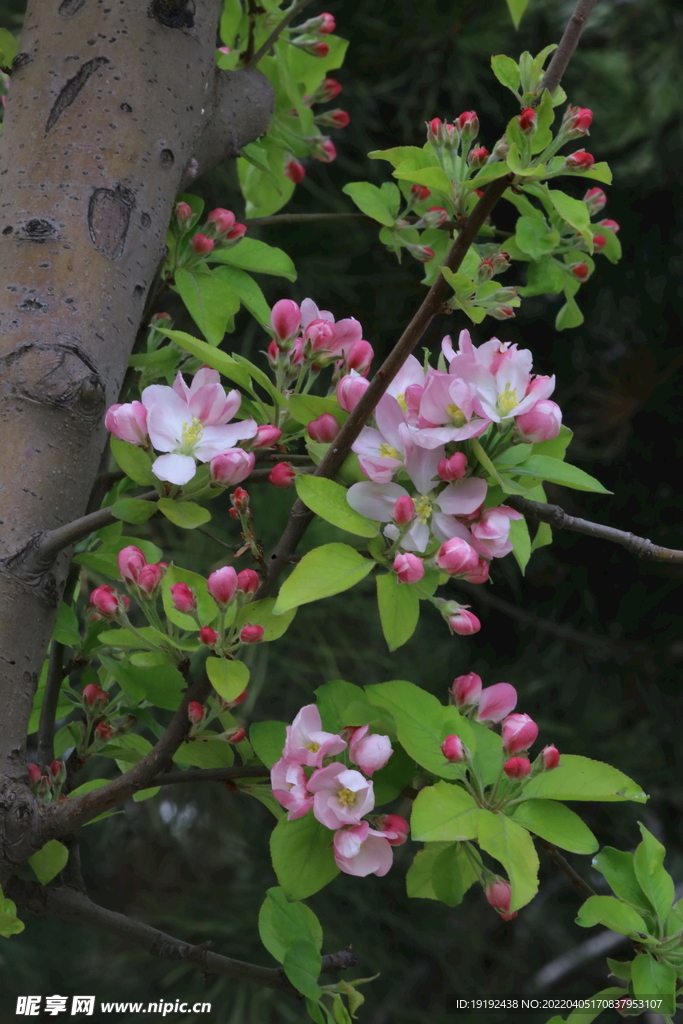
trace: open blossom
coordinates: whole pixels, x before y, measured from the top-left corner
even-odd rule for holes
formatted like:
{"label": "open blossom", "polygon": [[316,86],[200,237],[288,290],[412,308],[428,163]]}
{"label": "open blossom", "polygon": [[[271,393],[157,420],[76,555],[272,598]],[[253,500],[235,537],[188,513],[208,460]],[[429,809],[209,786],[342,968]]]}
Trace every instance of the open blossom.
{"label": "open blossom", "polygon": [[363,816],[374,809],[374,797],[373,784],[360,773],[338,762],[333,763],[314,772],[308,781],[308,790],[314,794],[313,811],[315,818],[330,829],[335,830],[345,825],[357,825]]}
{"label": "open blossom", "polygon": [[393,860],[393,855],[390,841],[385,834],[371,828],[366,820],[352,827],[338,829],[335,833],[333,848],[335,862],[341,871],[359,877],[364,877],[372,873],[381,877],[390,870]]}
{"label": "open blossom", "polygon": [[377,734],[368,735],[369,726],[365,725],[355,729],[349,740],[349,757],[352,762],[360,767],[366,775],[371,776],[375,771],[385,767],[392,755],[393,751],[389,737]]}
{"label": "open blossom", "polygon": [[320,713],[315,705],[307,705],[301,709],[290,726],[286,730],[286,741],[282,757],[288,761],[312,767],[320,768],[325,757],[340,753],[348,746],[341,736],[323,731]]}
{"label": "open blossom", "polygon": [[486,430],[492,417],[483,408],[476,389],[458,376],[431,371],[420,401],[416,443],[427,448],[436,448],[452,441],[460,441],[478,437]]}
{"label": "open blossom", "polygon": [[517,520],[523,518],[522,514],[506,506],[500,506],[485,510],[479,520],[471,526],[471,531],[480,552],[490,558],[500,558],[512,551],[513,545],[509,538],[510,520]]}
{"label": "open blossom", "polygon": [[302,766],[283,758],[274,764],[271,770],[271,784],[274,798],[288,811],[288,821],[304,816],[313,807],[313,795],[307,790],[307,780]]}
{"label": "open blossom", "polygon": [[354,318],[346,318],[336,322],[333,314],[327,310],[320,310],[312,299],[306,297],[301,304],[301,321],[302,327],[305,333],[314,321],[326,321],[332,329],[331,334],[326,332],[327,343],[323,348],[331,355],[345,354],[355,342],[362,340],[362,328],[359,322]]}

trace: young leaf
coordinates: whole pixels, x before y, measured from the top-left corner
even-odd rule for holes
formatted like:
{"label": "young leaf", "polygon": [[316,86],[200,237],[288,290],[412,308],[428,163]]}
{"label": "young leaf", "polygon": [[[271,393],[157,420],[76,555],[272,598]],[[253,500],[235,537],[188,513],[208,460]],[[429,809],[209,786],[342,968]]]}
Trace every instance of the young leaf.
{"label": "young leaf", "polygon": [[566,222],[582,235],[589,248],[589,252],[592,252],[592,234],[590,222],[590,215],[587,207],[583,200],[578,200],[561,191],[548,189],[547,194],[555,209]]}
{"label": "young leaf", "polygon": [[18,52],[18,41],[12,33],[6,28],[0,28],[0,66],[9,68]]}
{"label": "young leaf", "polygon": [[531,832],[565,850],[581,854],[592,854],[598,847],[598,842],[592,833],[577,814],[557,801],[549,800],[528,800],[516,806],[512,813],[512,818]]}
{"label": "young leaf", "polygon": [[527,831],[511,819],[502,814],[481,809],[480,816],[478,841],[481,848],[501,863],[507,872],[512,889],[510,909],[517,910],[528,903],[537,892],[539,862],[533,841]]}
{"label": "young leaf", "polygon": [[579,326],[583,323],[584,319],[583,315],[578,305],[572,296],[566,294],[566,302],[560,309],[556,317],[555,326],[558,331],[568,329],[572,329]]}
{"label": "young leaf", "polygon": [[515,29],[518,28],[522,17],[530,0],[506,0],[507,4]]}
{"label": "young leaf", "polygon": [[375,563],[365,558],[347,544],[333,543],[321,546],[305,554],[290,576],[281,587],[274,610],[275,615],[288,611],[301,605],[343,592],[362,580],[373,568]]}
{"label": "young leaf", "polygon": [[607,764],[577,755],[563,755],[560,765],[551,771],[545,772],[532,779],[524,786],[521,795],[524,799],[536,797],[558,800],[594,800],[608,802],[627,800],[644,803],[648,798],[638,785],[621,772]]}
{"label": "young leaf", "polygon": [[633,864],[636,876],[643,891],[654,908],[660,921],[664,923],[668,917],[675,895],[673,880],[664,867],[663,863],[666,851],[663,845],[640,823],[639,827],[642,835],[642,840],[635,851]]}
{"label": "young leaf", "polygon": [[244,662],[215,657],[209,657],[206,662],[206,672],[216,692],[225,700],[229,702],[233,700],[245,690],[249,682],[250,672]]}
{"label": "young leaf", "polygon": [[258,924],[261,941],[266,948],[277,961],[283,963],[286,952],[295,942],[309,942],[318,953],[322,947],[323,935],[322,928],[317,917],[307,906],[300,902],[289,902],[280,888],[274,887],[267,890],[266,898],[260,909]]}
{"label": "young leaf", "polygon": [[218,277],[208,270],[201,272],[191,272],[179,267],[175,273],[175,283],[182,300],[195,323],[206,339],[213,346],[219,345],[225,335],[228,322],[239,309],[240,303],[239,296]]}
{"label": "young leaf", "polygon": [[220,265],[212,269],[212,276],[223,282],[238,296],[240,301],[249,311],[259,324],[269,323],[271,311],[260,287],[256,281],[245,271],[229,265]]}
{"label": "young leaf", "polygon": [[66,846],[62,843],[54,839],[49,841],[40,849],[29,858],[29,863],[40,883],[46,885],[64,868],[68,860],[69,852]]}
{"label": "young leaf", "polygon": [[439,899],[433,888],[432,879],[435,862],[442,852],[455,845],[450,843],[428,843],[416,855],[406,874],[406,886],[407,896],[415,898]]}
{"label": "young leaf", "polygon": [[462,844],[457,842],[449,845],[439,853],[434,862],[431,881],[433,890],[437,898],[451,907],[461,904],[465,892],[477,881],[477,875],[471,860]]}
{"label": "young leaf", "polygon": [[334,833],[318,822],[311,813],[292,822],[282,817],[272,833],[270,846],[273,865],[279,883],[289,900],[304,899],[321,889],[339,873],[331,848]]}
{"label": "young leaf", "polygon": [[506,55],[496,55],[491,58],[491,66],[494,74],[498,81],[517,95],[520,83],[520,72],[518,64],[511,58]]}
{"label": "young leaf", "polygon": [[647,934],[648,930],[644,920],[636,910],[614,897],[608,896],[590,896],[580,909],[576,922],[579,926],[588,927],[598,924],[624,935],[630,935],[634,933]]}
{"label": "young leaf", "polygon": [[611,493],[597,480],[577,467],[548,456],[534,454],[522,463],[514,467],[512,471],[515,475],[527,475],[569,487],[573,489],[606,494]]}
{"label": "young leaf", "polygon": [[116,519],[135,524],[143,523],[150,519],[157,511],[157,507],[156,503],[147,500],[143,501],[132,498],[121,498],[114,503],[111,509],[111,513]]}
{"label": "young leaf", "polygon": [[197,600],[197,609],[201,625],[211,625],[218,616],[218,609],[213,599],[208,593],[206,579],[198,574],[171,564],[164,575],[161,586],[163,606],[166,616],[176,625],[180,626],[183,630],[197,631],[197,621],[191,616],[178,611],[173,603],[170,587],[179,582],[184,582],[194,590]]}
{"label": "young leaf", "polygon": [[146,699],[156,706],[168,710],[176,711],[187,683],[178,669],[169,664],[159,665],[147,668],[141,668],[126,662],[100,655],[100,659],[120,685],[131,702],[136,703],[141,699]]}
{"label": "young leaf", "polygon": [[631,852],[622,851],[606,846],[592,861],[592,865],[602,873],[615,895],[631,904],[643,914],[652,914],[653,909],[643,891],[636,876],[634,866],[634,856]]}
{"label": "young leaf", "polygon": [[136,483],[140,485],[148,485],[157,482],[157,478],[153,474],[151,469],[152,461],[149,454],[140,447],[112,436],[111,441],[111,447],[114,458],[121,469]]}
{"label": "young leaf", "polygon": [[205,508],[196,503],[190,501],[180,502],[170,498],[160,498],[157,504],[159,509],[165,517],[175,525],[187,529],[194,529],[211,521],[211,513]]}
{"label": "young leaf", "polygon": [[173,756],[173,761],[180,765],[204,768],[212,768],[231,767],[234,762],[234,750],[231,744],[217,735],[216,738],[198,738],[190,742],[182,743]]}
{"label": "young leaf", "polygon": [[414,802],[411,817],[411,834],[413,839],[429,842],[456,841],[475,839],[478,833],[480,810],[472,797],[461,786],[442,781],[420,791]]}
{"label": "young leaf", "polygon": [[207,343],[184,332],[165,329],[161,329],[159,333],[162,333],[180,347],[243,388],[253,394],[249,373],[231,357],[231,356]]}
{"label": "young leaf", "polygon": [[452,189],[451,181],[447,174],[439,167],[434,166],[418,170],[404,170],[400,167],[393,172],[395,177],[400,180],[405,180],[428,187],[442,192],[446,195],[450,196]]}
{"label": "young leaf", "polygon": [[474,770],[484,786],[493,784],[500,775],[503,763],[502,741],[500,735],[478,722],[469,722],[470,728],[476,744],[473,762]]}
{"label": "young leaf", "polygon": [[523,575],[530,557],[531,551],[531,542],[527,523],[525,519],[519,520],[510,520],[510,526],[509,537],[513,544],[513,554]]}
{"label": "young leaf", "polygon": [[347,194],[361,211],[384,226],[392,227],[396,219],[380,189],[368,182],[350,183],[343,187],[342,191]]}
{"label": "young leaf", "polygon": [[278,721],[254,722],[249,729],[249,740],[256,754],[269,770],[282,756],[286,738],[286,724]]}
{"label": "young leaf", "polygon": [[419,618],[419,605],[420,601],[418,592],[412,585],[400,583],[394,573],[387,573],[377,576],[377,594],[380,618],[383,633],[390,651],[396,650],[408,641],[416,629]]}
{"label": "young leaf", "polygon": [[252,601],[239,610],[235,619],[235,625],[238,629],[247,624],[260,625],[264,628],[263,641],[268,642],[278,639],[285,633],[296,614],[297,609],[292,609],[288,612],[275,616],[273,611],[276,601],[272,598],[256,601]]}
{"label": "young leaf", "polygon": [[657,1008],[663,1014],[671,1015],[675,1012],[676,1000],[675,995],[677,984],[676,970],[669,963],[661,963],[648,953],[639,953],[632,962],[631,971],[631,980],[634,996],[638,998],[651,998],[655,996],[663,998],[665,1004]]}
{"label": "young leaf", "polygon": [[297,276],[296,268],[288,255],[280,249],[253,238],[243,238],[237,245],[229,249],[214,249],[208,258],[212,262],[223,263],[246,271],[262,273],[283,277],[292,282],[296,280]]}
{"label": "young leaf", "polygon": [[534,260],[538,260],[542,257],[551,253],[557,248],[560,240],[559,232],[554,229],[550,229],[543,218],[522,216],[518,219],[516,227],[515,240],[520,249],[529,254]]}
{"label": "young leaf", "polygon": [[24,923],[16,917],[16,904],[11,900],[3,897],[2,891],[0,888],[0,936],[5,937],[9,937],[14,934],[17,934],[23,931],[25,927]]}
{"label": "young leaf", "polygon": [[377,530],[375,525],[350,507],[346,497],[347,489],[332,480],[307,474],[298,474],[295,483],[298,496],[310,509],[328,522],[355,535],[370,538],[377,536]]}
{"label": "young leaf", "polygon": [[342,412],[336,398],[311,395],[292,395],[289,400],[289,410],[292,417],[300,423],[306,425],[312,420],[326,413],[330,413],[341,419]]}
{"label": "young leaf", "polygon": [[317,981],[322,965],[321,955],[312,942],[297,940],[288,947],[283,960],[283,969],[291,984],[308,999],[319,999],[322,993]]}
{"label": "young leaf", "polygon": [[57,618],[53,632],[53,639],[67,646],[74,647],[79,646],[81,642],[81,638],[78,618],[74,610],[71,606],[61,602],[59,608]]}

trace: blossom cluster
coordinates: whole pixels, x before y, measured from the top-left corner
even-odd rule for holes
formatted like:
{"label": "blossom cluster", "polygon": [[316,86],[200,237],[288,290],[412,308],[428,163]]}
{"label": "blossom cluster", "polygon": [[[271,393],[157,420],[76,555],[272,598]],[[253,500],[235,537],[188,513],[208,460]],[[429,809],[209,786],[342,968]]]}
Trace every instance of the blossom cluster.
{"label": "blossom cluster", "polygon": [[278,300],[273,307],[270,327],[266,327],[273,339],[268,347],[267,353],[270,364],[275,370],[279,381],[287,382],[295,379],[307,371],[314,376],[331,363],[336,363],[335,377],[354,371],[362,376],[367,375],[374,353],[372,346],[362,338],[362,328],[359,322],[353,317],[335,321],[334,315],[329,310],[320,310],[312,299],[306,297],[300,305],[289,299]]}
{"label": "blossom cluster", "polygon": [[[368,725],[343,730],[343,735],[324,732],[319,712],[315,705],[307,705],[301,709],[286,731],[286,740],[282,755],[270,771],[274,798],[288,811],[289,821],[302,817],[311,811],[316,819],[334,832],[333,849],[336,865],[345,873],[363,877],[371,873],[382,876],[388,872],[393,861],[392,847],[405,843],[409,827],[407,821],[398,815],[385,815],[371,821],[364,817],[374,810],[375,799],[372,780],[367,777],[386,765],[393,752],[389,738],[382,735],[370,734]],[[345,751],[349,761],[361,770],[355,770],[342,761],[332,759]]]}

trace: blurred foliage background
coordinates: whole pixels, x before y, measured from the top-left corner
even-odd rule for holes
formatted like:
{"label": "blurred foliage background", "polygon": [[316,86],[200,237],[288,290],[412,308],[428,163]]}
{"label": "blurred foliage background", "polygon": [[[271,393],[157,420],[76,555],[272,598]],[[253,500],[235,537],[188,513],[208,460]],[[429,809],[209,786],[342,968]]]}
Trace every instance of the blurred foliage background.
{"label": "blurred foliage background", "polygon": [[[409,645],[390,656],[381,639],[372,583],[317,605],[303,607],[283,641],[251,650],[253,683],[249,701],[239,709],[245,721],[292,717],[322,681],[339,676],[360,684],[405,677],[443,697],[454,675],[476,669],[488,684],[506,679],[520,690],[519,707],[540,722],[542,742],[616,764],[652,794],[648,805],[583,805],[578,808],[602,843],[632,850],[639,818],[669,849],[668,865],[678,883],[683,880],[683,808],[680,595],[681,568],[637,560],[619,548],[573,534],[556,535],[554,545],[535,553],[523,579],[509,557],[496,564],[493,585],[468,594],[484,628],[470,639],[452,638],[429,608]],[[624,261],[614,268],[603,258],[579,298],[587,320],[577,331],[554,332],[555,300],[525,299],[518,319],[503,325],[488,320],[473,332],[478,343],[495,334],[532,350],[537,372],[558,374],[557,398],[575,435],[569,458],[601,479],[614,493],[610,498],[554,488],[550,497],[568,511],[636,533],[668,546],[683,548],[683,497],[676,471],[683,417],[680,334],[683,225],[681,215],[683,152],[683,11],[675,0],[600,0],[563,83],[572,103],[594,109],[593,132],[586,149],[612,164],[615,176],[604,215],[620,222]],[[349,180],[389,180],[386,163],[366,160],[367,150],[423,142],[425,119],[478,110],[482,142],[490,146],[514,111],[510,95],[495,82],[489,68],[490,54],[536,51],[559,38],[573,3],[532,0],[517,33],[502,0],[407,0],[329,0],[340,34],[350,39],[339,104],[351,114],[351,126],[333,136],[340,156],[332,166],[312,162],[287,212],[351,211],[340,189]],[[354,976],[380,975],[363,990],[368,1000],[358,1015],[365,1024],[449,1022],[458,996],[539,992],[538,971],[592,936],[572,923],[582,897],[550,862],[542,861],[541,893],[513,922],[504,924],[473,889],[458,908],[405,896],[404,873],[416,849],[411,843],[396,850],[395,869],[383,879],[339,879],[309,901],[325,927],[325,951],[353,945],[359,959]],[[272,819],[260,804],[221,785],[177,786],[82,831],[82,868],[92,898],[193,942],[212,940],[218,952],[271,964],[257,937],[256,917],[265,886],[275,884],[267,848]],[[1,944],[0,963],[6,993],[88,993],[124,999],[211,1000],[216,1024],[269,1024],[305,1021],[305,1010],[294,1000],[125,950],[103,935],[50,919],[32,919],[24,934]],[[410,259],[399,266],[379,243],[371,223],[263,226],[252,233],[289,252],[301,272],[296,285],[261,278],[268,299],[311,297],[338,316],[356,316],[379,353],[388,351],[424,295],[420,266]],[[145,528],[181,565],[206,572],[230,554],[199,533],[184,533],[154,521]],[[252,489],[257,524],[266,547],[275,542],[292,496],[260,485]],[[591,994],[608,983],[603,954],[560,976],[549,995]],[[233,167],[226,167],[196,186],[209,203],[242,211]],[[231,344],[258,361],[268,339],[243,313]],[[442,336],[469,326],[456,315],[435,320],[425,343],[435,348]],[[215,513],[212,531],[234,547],[236,538],[225,508]],[[19,2],[5,0],[1,23],[16,28],[22,19]],[[569,858],[598,891],[607,891],[586,858]],[[340,537],[332,527],[316,524],[305,546]],[[493,220],[505,229],[510,213],[501,202]],[[161,306],[180,313],[168,296]]]}

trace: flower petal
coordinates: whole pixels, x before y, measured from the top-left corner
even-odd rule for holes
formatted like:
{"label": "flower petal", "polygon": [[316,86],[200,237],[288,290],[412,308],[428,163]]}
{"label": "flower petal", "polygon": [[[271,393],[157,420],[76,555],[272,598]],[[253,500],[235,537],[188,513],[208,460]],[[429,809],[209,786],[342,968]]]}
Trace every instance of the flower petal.
{"label": "flower petal", "polygon": [[176,454],[165,454],[158,457],[152,465],[152,471],[160,480],[178,485],[183,485],[193,478],[196,472],[196,462],[191,456]]}

